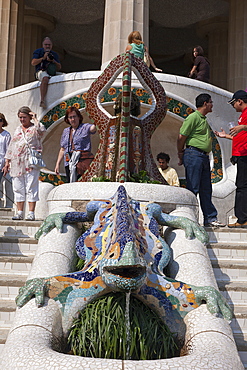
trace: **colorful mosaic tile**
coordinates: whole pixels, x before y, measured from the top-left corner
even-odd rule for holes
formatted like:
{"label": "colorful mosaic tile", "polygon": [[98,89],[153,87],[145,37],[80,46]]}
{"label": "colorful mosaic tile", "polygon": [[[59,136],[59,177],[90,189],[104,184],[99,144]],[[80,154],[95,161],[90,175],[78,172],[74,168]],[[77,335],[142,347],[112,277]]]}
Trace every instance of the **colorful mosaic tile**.
{"label": "colorful mosaic tile", "polygon": [[53,184],[55,186],[61,185],[68,182],[65,176],[58,175],[47,173],[46,173],[41,170],[40,172],[39,181],[43,182],[47,182]]}
{"label": "colorful mosaic tile", "polygon": [[76,243],[76,250],[79,257],[85,260],[85,264],[82,270],[58,276],[30,279],[20,290],[16,302],[20,308],[35,295],[37,304],[43,305],[45,294],[57,302],[63,316],[64,333],[70,328],[73,317],[91,301],[111,291],[131,292],[151,308],[159,312],[161,318],[183,342],[185,326],[183,324],[183,319],[187,313],[199,306],[203,300],[208,302],[207,308],[212,314],[221,313],[225,318],[230,319],[232,315],[231,310],[226,301],[217,290],[211,287],[193,287],[165,276],[163,271],[170,261],[172,257],[171,249],[159,233],[159,225],[184,229],[188,238],[196,238],[204,243],[208,243],[208,236],[204,228],[196,222],[186,218],[163,213],[161,206],[155,203],[140,202],[132,199],[128,196],[125,188],[122,184],[110,199],[88,202],[87,207],[87,212],[76,212],[58,213],[49,215],[36,234],[36,238],[51,231],[54,227],[62,228],[62,223],[71,224],[78,222],[94,221],[94,225],[81,236]]}
{"label": "colorful mosaic tile", "polygon": [[[104,136],[109,134],[106,125],[109,125],[107,116],[103,118],[104,114],[101,110],[97,113],[98,108],[96,102],[99,91],[104,90],[104,87],[114,74],[116,79],[118,73],[118,69],[122,66],[124,56],[120,55],[114,59],[101,75],[91,86],[88,91],[70,98],[66,101],[62,102],[53,108],[43,117],[42,122],[46,128],[50,127],[53,123],[64,116],[67,108],[73,105],[79,109],[86,108],[86,101],[89,91],[90,97],[90,104],[88,100],[87,110],[91,118],[98,126],[98,131],[101,136],[100,141],[99,148],[96,154],[95,159],[83,178],[83,181],[89,181],[92,177],[99,176],[104,176],[113,180],[116,176],[116,169],[113,169],[117,159],[114,155],[114,149],[112,148],[109,154],[105,147],[105,143],[108,139]],[[155,122],[151,115],[148,116],[150,121],[147,123],[145,118],[141,126],[148,125],[143,130],[143,135],[147,135],[142,140],[146,143],[143,146],[143,151],[149,152],[149,155],[143,154],[143,158],[138,159],[139,163],[144,167],[155,180],[162,181],[160,174],[155,172],[156,166],[150,155],[151,150],[147,150],[150,145],[149,140],[154,130],[150,131],[151,127],[157,128],[158,122],[157,116]],[[212,149],[214,160],[214,164],[211,176],[212,183],[217,183],[223,178],[221,149],[219,143],[211,129],[212,143]],[[141,82],[145,83],[150,87],[153,92],[159,89],[159,83],[153,75],[138,58],[132,58],[131,63],[140,71],[143,79]],[[193,112],[192,108],[176,99],[167,97],[167,110],[185,119],[189,114]],[[119,94],[123,90],[122,87],[115,87],[111,86],[105,90],[100,98],[101,102],[114,102]],[[152,105],[152,99],[148,91],[143,88],[131,88],[139,98],[141,103]],[[126,154],[120,160],[120,169],[126,161]],[[156,102],[157,110],[161,108],[158,97]],[[47,181],[47,176],[41,175],[42,181]],[[110,126],[114,125],[118,125],[118,122],[111,122]],[[120,137],[119,145],[122,144],[124,139]],[[131,167],[139,168],[135,163]],[[106,165],[101,163],[103,157]],[[116,137],[113,141],[117,142]],[[61,181],[59,178],[57,184]],[[123,153],[127,153],[125,149]],[[93,87],[93,95],[92,92],[92,85]]]}

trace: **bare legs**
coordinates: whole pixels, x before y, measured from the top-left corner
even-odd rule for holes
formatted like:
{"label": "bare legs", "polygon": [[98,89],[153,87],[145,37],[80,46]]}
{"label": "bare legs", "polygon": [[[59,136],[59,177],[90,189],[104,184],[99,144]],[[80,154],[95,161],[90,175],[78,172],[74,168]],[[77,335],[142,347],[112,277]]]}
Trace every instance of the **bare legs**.
{"label": "bare legs", "polygon": [[44,76],[41,82],[40,89],[41,102],[40,100],[40,106],[44,108],[46,107],[45,102],[45,98],[47,93],[49,80],[49,77],[45,76],[45,78]]}
{"label": "bare legs", "polygon": [[[29,212],[34,212],[35,210],[36,202],[28,202],[29,208]],[[24,207],[24,202],[18,202],[16,203],[17,205],[17,210],[19,211],[23,211]]]}

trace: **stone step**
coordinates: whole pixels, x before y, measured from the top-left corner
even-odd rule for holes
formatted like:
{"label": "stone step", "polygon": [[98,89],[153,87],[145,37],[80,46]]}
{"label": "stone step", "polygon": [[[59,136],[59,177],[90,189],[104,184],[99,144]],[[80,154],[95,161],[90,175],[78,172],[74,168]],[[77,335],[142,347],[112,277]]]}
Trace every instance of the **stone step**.
{"label": "stone step", "polygon": [[1,220],[3,218],[12,218],[14,214],[14,210],[11,208],[4,207],[0,207],[0,216]]}
{"label": "stone step", "polygon": [[226,227],[222,228],[214,228],[216,229],[210,228],[206,228],[206,230],[209,236],[209,242],[212,243],[240,243],[246,244],[247,238],[247,229],[242,229],[236,228],[238,229],[233,229]]}
{"label": "stone step", "polygon": [[7,337],[9,330],[10,329],[4,328],[0,328],[0,344],[4,344],[7,338]]}
{"label": "stone step", "polygon": [[245,370],[247,369],[247,353],[246,351],[244,352],[240,351],[238,352],[241,360],[243,364]]}
{"label": "stone step", "polygon": [[239,259],[244,260],[245,258],[247,262],[247,242],[243,243],[232,243],[226,242],[224,243],[211,243],[207,246],[208,254],[211,260],[212,261],[220,259],[233,259],[235,260]]}
{"label": "stone step", "polygon": [[247,261],[243,260],[224,259],[221,259],[217,260],[211,260],[212,265],[216,279],[216,280],[225,281],[247,281]]}
{"label": "stone step", "polygon": [[234,313],[234,316],[230,325],[235,336],[236,335],[238,337],[240,335],[245,337],[245,343],[246,347],[245,350],[247,350],[247,341],[246,343],[247,335],[247,305],[235,305],[233,309]]}
{"label": "stone step", "polygon": [[19,221],[11,220],[3,220],[2,218],[0,228],[0,236],[11,237],[34,237],[35,234],[38,229],[42,223],[42,221],[41,220],[33,221],[27,221],[23,220]]}
{"label": "stone step", "polygon": [[9,300],[4,299],[0,299],[0,328],[10,328],[10,327],[12,324],[15,314],[16,308],[16,304],[14,300],[7,299]]}
{"label": "stone step", "polygon": [[0,275],[2,270],[5,273],[9,272],[16,273],[25,273],[29,271],[34,257],[32,256],[22,256],[4,255],[0,255]]}
{"label": "stone step", "polygon": [[217,282],[219,289],[224,297],[226,298],[229,304],[234,305],[247,305],[247,285],[245,281],[235,281],[231,282],[227,281],[223,281],[218,279]]}
{"label": "stone step", "polygon": [[245,332],[245,334],[241,333],[234,333],[234,340],[235,340],[239,355],[243,364],[246,369],[247,367],[247,336]]}
{"label": "stone step", "polygon": [[9,237],[4,236],[0,236],[0,256],[3,255],[35,255],[37,249],[38,241],[33,237],[29,237],[7,236]]}
{"label": "stone step", "polygon": [[1,273],[0,276],[0,299],[10,299],[14,300],[18,294],[19,290],[19,288],[25,284],[28,274],[26,273],[21,274],[17,274],[9,273],[10,274],[5,273]]}

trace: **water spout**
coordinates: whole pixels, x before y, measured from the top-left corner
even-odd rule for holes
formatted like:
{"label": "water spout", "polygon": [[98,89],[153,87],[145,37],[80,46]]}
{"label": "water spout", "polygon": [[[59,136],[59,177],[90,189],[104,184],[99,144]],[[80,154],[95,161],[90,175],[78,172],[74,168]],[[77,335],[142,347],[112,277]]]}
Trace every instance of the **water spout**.
{"label": "water spout", "polygon": [[126,333],[126,360],[129,360],[130,352],[130,344],[131,340],[130,327],[130,299],[131,291],[127,291],[129,292],[126,292],[126,300],[125,315]]}

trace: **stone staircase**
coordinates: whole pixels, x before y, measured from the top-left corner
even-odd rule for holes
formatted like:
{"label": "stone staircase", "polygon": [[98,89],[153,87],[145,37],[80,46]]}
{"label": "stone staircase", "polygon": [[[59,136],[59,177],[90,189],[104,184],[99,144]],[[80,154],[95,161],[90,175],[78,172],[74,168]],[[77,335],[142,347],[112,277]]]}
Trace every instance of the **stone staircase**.
{"label": "stone staircase", "polygon": [[37,242],[34,238],[34,234],[38,229],[42,221],[14,221],[10,218],[14,215],[12,209],[6,208],[0,208],[0,353],[5,342],[14,317],[16,307],[15,302],[15,298],[18,293],[19,287],[23,286],[27,278],[37,247]]}
{"label": "stone staircase", "polygon": [[241,359],[246,369],[247,369],[247,229],[235,229],[224,228],[216,230],[208,229],[210,241],[208,248],[208,253],[211,260],[215,276],[220,290],[227,300],[233,309],[234,313],[234,317],[231,323],[231,326],[239,353]]}
{"label": "stone staircase", "polygon": [[[218,284],[220,290],[234,310],[234,318],[231,325],[240,356],[247,370],[247,229],[236,230],[225,228],[214,230],[208,228],[210,242],[208,246],[208,252]],[[15,304],[15,298],[18,293],[19,287],[23,285],[26,279],[37,248],[37,241],[33,238],[42,221],[15,221],[11,220],[13,213],[12,209],[4,208],[0,208],[0,355],[13,319],[16,307]]]}

